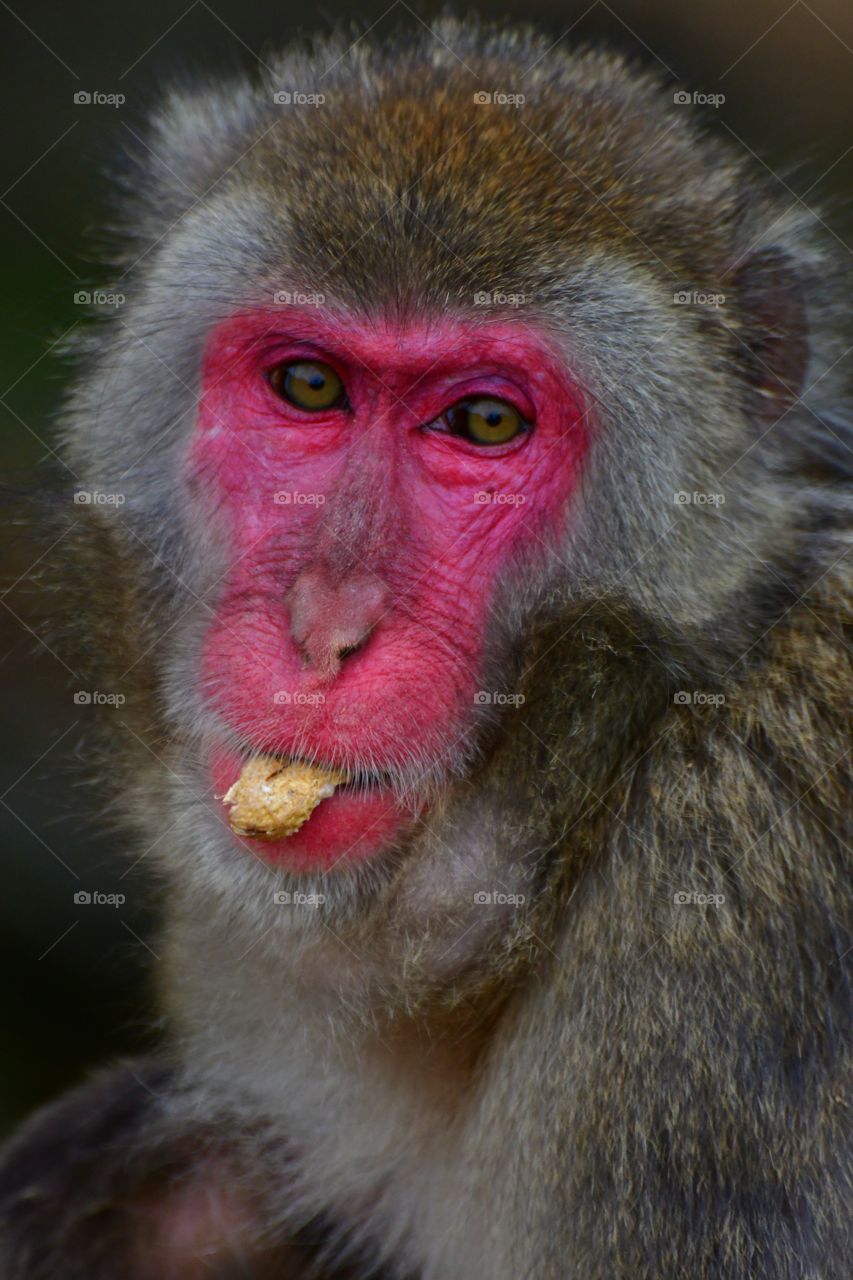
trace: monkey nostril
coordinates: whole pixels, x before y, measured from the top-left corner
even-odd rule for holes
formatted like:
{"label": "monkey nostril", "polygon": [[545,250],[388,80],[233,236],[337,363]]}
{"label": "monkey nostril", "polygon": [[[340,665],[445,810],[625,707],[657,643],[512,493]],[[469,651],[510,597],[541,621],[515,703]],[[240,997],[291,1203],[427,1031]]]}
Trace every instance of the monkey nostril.
{"label": "monkey nostril", "polygon": [[359,575],[337,582],[327,570],[315,567],[302,572],[287,594],[286,601],[289,610],[291,634],[312,667],[325,679],[330,679],[338,673],[342,662],[364,646],[376,628],[385,607],[386,593],[384,586],[377,579]]}

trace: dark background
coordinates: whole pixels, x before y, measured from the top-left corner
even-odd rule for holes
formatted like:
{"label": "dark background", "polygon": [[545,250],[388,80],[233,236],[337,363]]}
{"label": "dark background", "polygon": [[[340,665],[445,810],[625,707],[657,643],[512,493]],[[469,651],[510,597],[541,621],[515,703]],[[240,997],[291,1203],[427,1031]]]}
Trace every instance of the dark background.
{"label": "dark background", "polygon": [[[230,70],[305,32],[325,31],[341,20],[382,32],[433,20],[443,5],[365,1],[354,8],[326,0],[309,27],[303,6],[283,0],[150,0],[134,6],[109,0],[0,0],[1,171],[0,465],[10,497],[0,589],[0,939],[3,1000],[0,1010],[0,1128],[75,1079],[100,1059],[145,1045],[152,1019],[146,986],[156,975],[156,940],[143,859],[130,871],[121,846],[98,830],[94,797],[77,765],[82,733],[100,711],[73,703],[76,681],[49,647],[56,599],[37,587],[42,569],[59,555],[16,519],[16,494],[42,484],[56,440],[51,418],[65,373],[51,346],[81,318],[74,291],[103,283],[91,251],[92,233],[103,219],[103,172],[163,80],[190,67]],[[615,0],[611,3],[541,2],[469,6],[474,12],[532,20],[568,44],[601,39],[663,67],[690,87],[725,95],[725,103],[710,115],[775,174],[790,198],[820,210],[830,235],[853,247],[848,194],[853,176],[853,6],[846,0],[721,0],[713,5],[671,0]],[[125,94],[127,106],[74,105],[80,90]],[[79,889],[126,895],[122,907],[75,904]]]}

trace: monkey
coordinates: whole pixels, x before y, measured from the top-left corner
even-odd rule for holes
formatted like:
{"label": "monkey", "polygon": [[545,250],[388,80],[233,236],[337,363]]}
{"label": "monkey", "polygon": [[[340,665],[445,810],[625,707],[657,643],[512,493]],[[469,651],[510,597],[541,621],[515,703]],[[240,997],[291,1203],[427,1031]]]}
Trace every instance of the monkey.
{"label": "monkey", "polygon": [[[260,73],[170,89],[122,163],[108,270],[127,303],[74,338],[77,369],[63,412],[63,457],[78,488],[124,498],[75,507],[62,565],[85,671],[126,699],[89,764],[112,796],[110,814],[161,886],[157,1051],[107,1068],[36,1114],[5,1146],[0,1167],[2,1280],[184,1280],[245,1276],[283,1280],[837,1280],[846,1273],[850,1183],[846,853],[850,852],[850,409],[847,265],[819,220],[681,101],[659,74],[604,48],[569,49],[528,28],[446,19],[431,32],[291,48]],[[287,826],[235,820],[227,802],[252,766],[265,778],[297,766],[334,776],[314,808]]]}

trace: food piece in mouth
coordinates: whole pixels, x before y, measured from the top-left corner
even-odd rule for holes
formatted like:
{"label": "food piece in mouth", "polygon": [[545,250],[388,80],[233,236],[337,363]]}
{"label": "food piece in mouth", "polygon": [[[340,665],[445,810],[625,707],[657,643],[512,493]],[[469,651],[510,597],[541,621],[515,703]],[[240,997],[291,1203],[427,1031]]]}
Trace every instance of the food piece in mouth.
{"label": "food piece in mouth", "polygon": [[335,787],[347,781],[346,775],[300,761],[284,761],[275,757],[259,756],[248,761],[237,780],[223,796],[223,803],[230,807],[229,822],[235,834],[269,840],[276,840],[290,836],[301,828],[322,800],[332,797]]}

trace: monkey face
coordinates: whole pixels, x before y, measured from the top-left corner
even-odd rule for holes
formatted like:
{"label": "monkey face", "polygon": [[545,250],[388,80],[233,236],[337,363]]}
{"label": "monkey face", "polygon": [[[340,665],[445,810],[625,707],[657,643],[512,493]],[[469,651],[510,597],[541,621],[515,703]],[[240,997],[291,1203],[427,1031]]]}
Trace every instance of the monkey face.
{"label": "monkey face", "polygon": [[252,752],[313,761],[344,773],[348,779],[299,831],[282,840],[249,842],[263,857],[290,867],[322,867],[366,857],[400,836],[425,805],[424,779],[441,780],[464,754],[484,702],[487,619],[500,583],[523,559],[538,558],[561,530],[586,446],[586,431],[579,397],[542,334],[521,326],[436,317],[431,321],[325,319],[290,310],[239,313],[217,327],[205,350],[199,418],[187,465],[189,484],[224,524],[229,566],[201,652],[201,691],[228,735],[211,753],[210,768],[215,794],[224,794]]}

